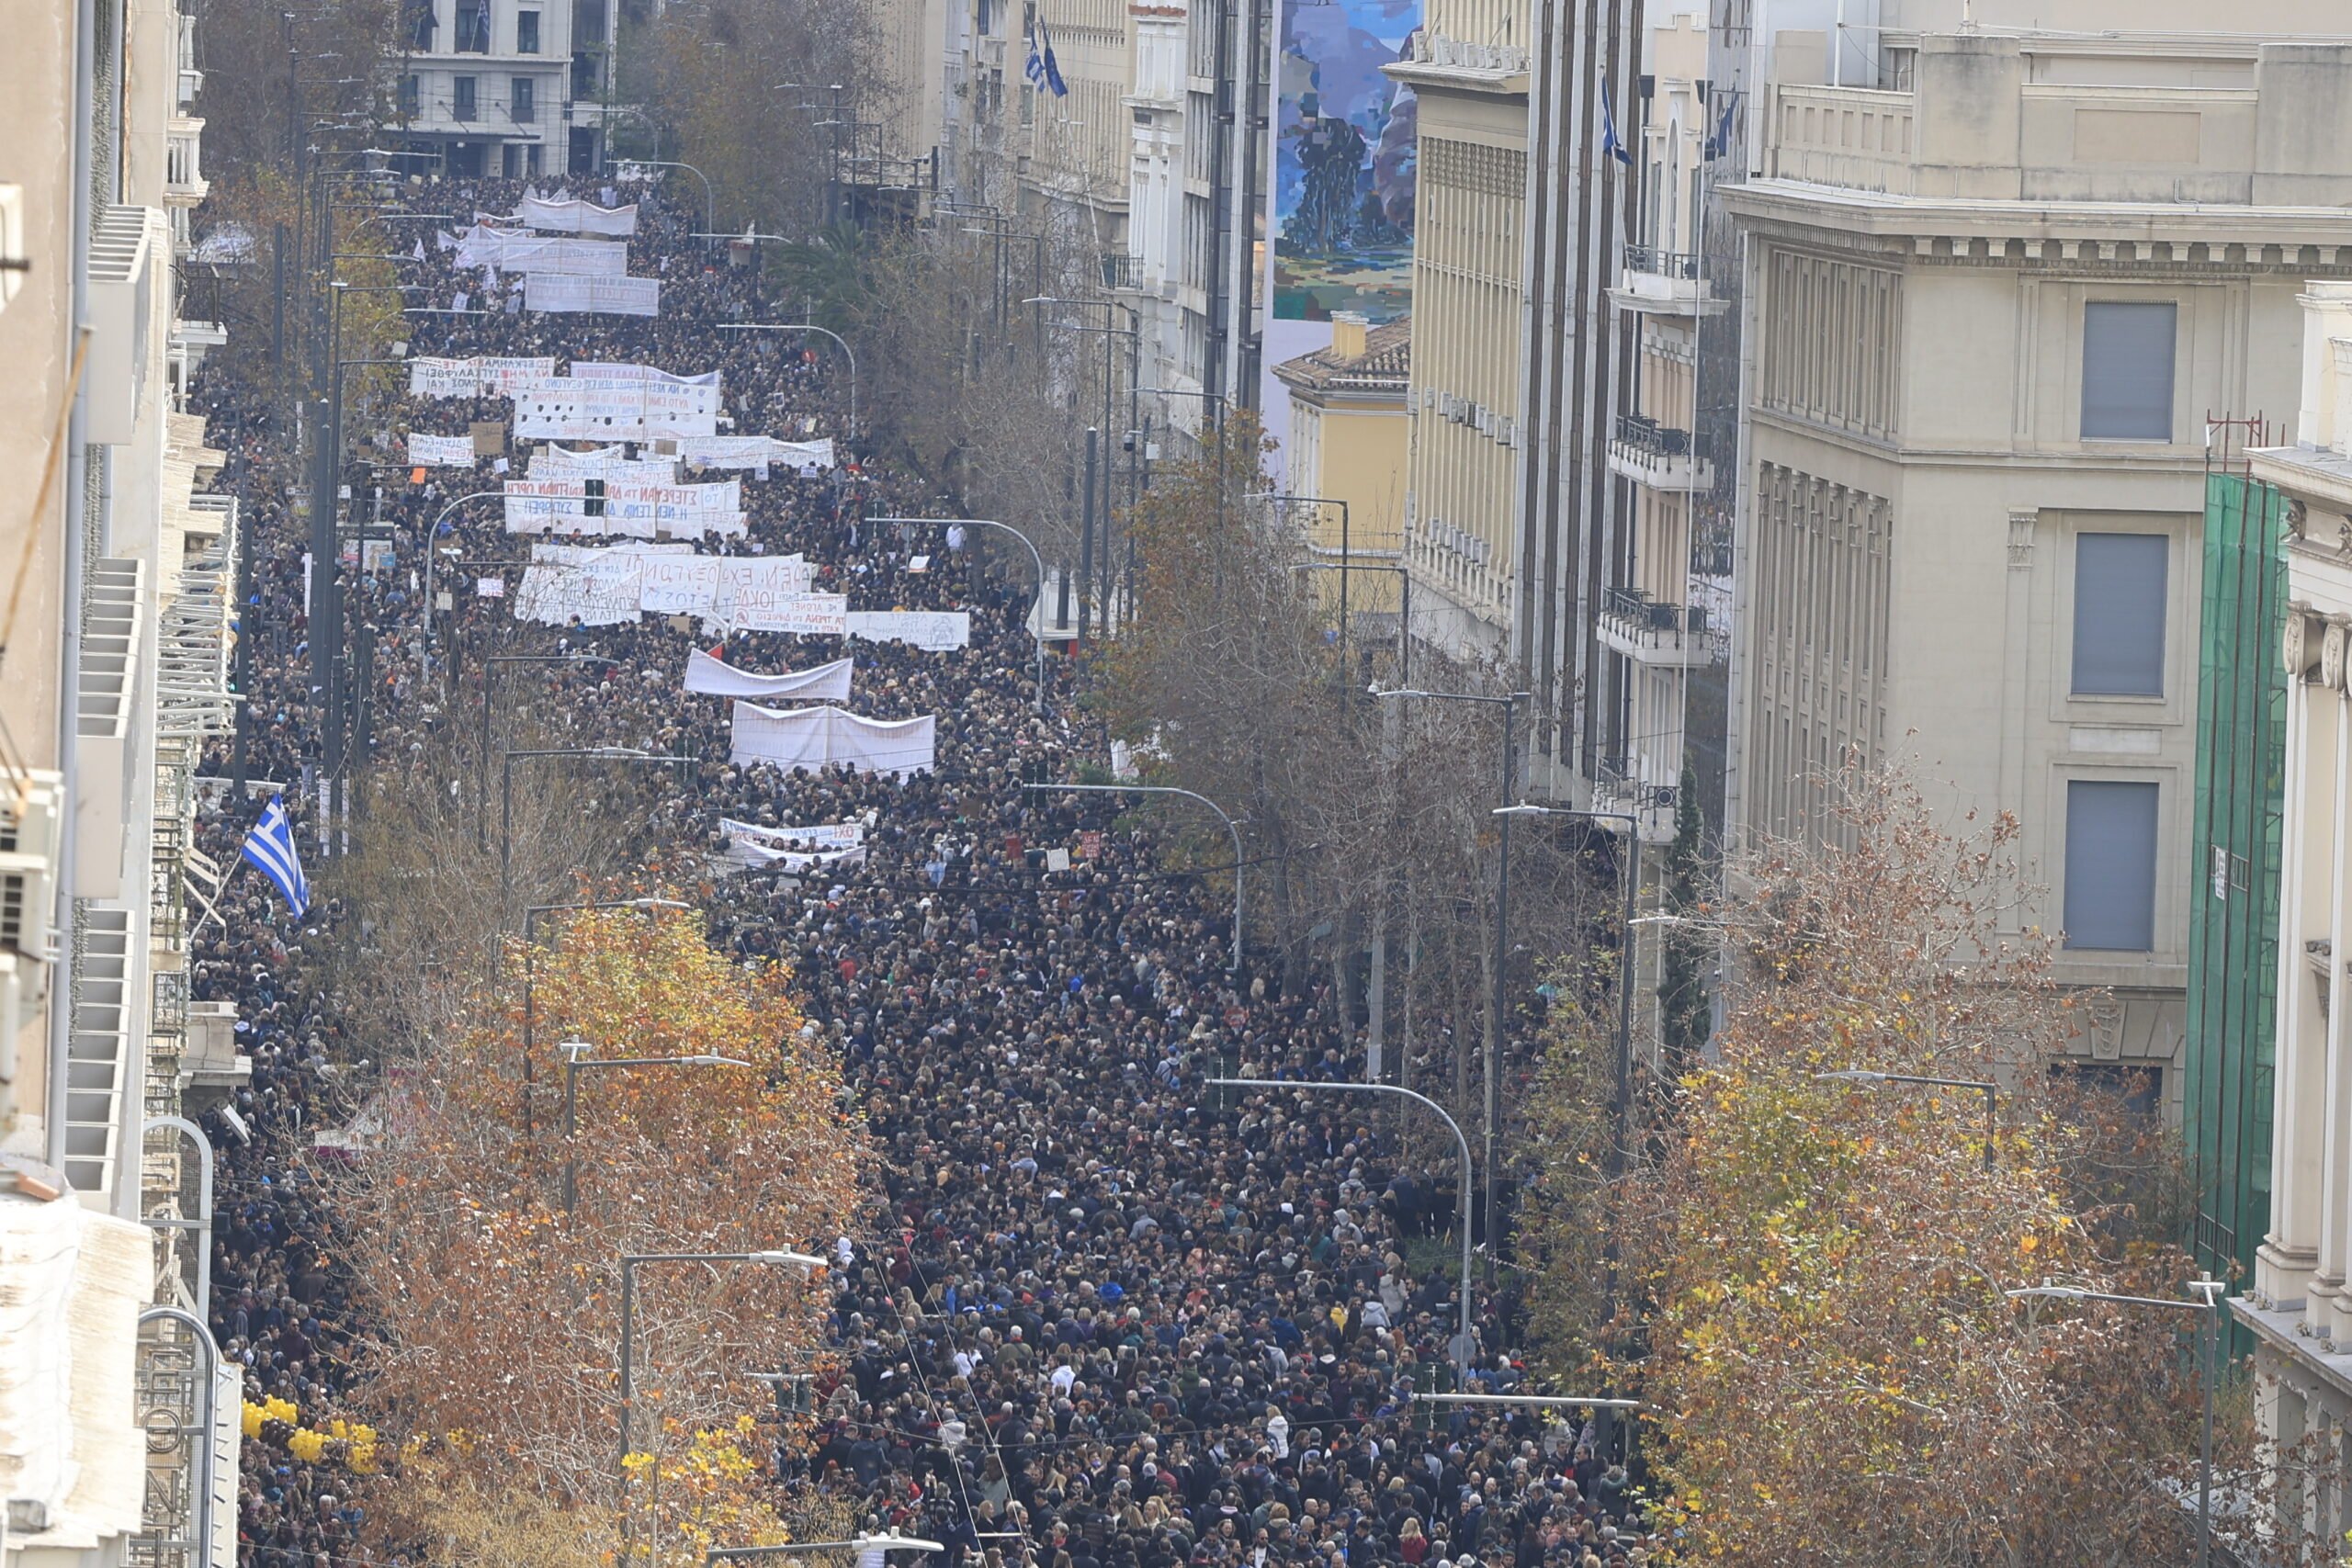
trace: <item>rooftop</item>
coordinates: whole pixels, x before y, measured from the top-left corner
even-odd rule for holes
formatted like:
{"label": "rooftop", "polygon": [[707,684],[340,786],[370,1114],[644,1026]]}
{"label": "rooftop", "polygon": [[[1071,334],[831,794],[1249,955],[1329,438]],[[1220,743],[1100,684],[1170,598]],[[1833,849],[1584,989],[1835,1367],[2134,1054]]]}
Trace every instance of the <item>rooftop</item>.
{"label": "rooftop", "polygon": [[1286,385],[1301,390],[1322,393],[1404,395],[1408,388],[1410,356],[1410,317],[1364,330],[1362,353],[1346,353],[1340,344],[1276,365],[1273,374]]}

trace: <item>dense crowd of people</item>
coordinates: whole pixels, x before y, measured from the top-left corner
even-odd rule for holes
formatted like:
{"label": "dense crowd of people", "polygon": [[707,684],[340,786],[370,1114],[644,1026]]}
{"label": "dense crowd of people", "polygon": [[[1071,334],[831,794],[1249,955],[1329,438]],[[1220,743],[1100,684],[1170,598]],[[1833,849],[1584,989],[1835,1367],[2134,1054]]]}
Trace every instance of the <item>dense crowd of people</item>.
{"label": "dense crowd of people", "polygon": [[[837,363],[795,335],[724,330],[763,319],[760,278],[705,249],[693,208],[594,179],[539,191],[641,204],[629,270],[663,279],[661,315],[648,319],[510,310],[511,280],[457,271],[433,224],[387,220],[414,302],[410,352],[617,360],[687,374],[718,369],[736,432],[842,438],[834,469],[746,479],[749,536],[701,548],[808,557],[818,590],[847,593],[852,609],[967,609],[970,646],[956,650],[738,630],[722,640],[730,664],[769,672],[854,657],[854,710],[878,718],[937,716],[937,765],[912,776],[731,762],[726,700],[681,693],[684,658],[714,634],[662,615],[605,627],[517,625],[513,567],[527,550],[492,507],[447,503],[499,481],[492,467],[386,477],[379,514],[390,554],[345,566],[348,619],[371,637],[363,766],[402,768],[475,701],[486,648],[594,654],[595,661],[529,667],[535,716],[587,743],[628,745],[699,759],[664,780],[650,830],[662,842],[717,852],[721,818],[773,827],[865,823],[862,865],[728,879],[708,911],[715,938],[743,956],[788,962],[811,1030],[838,1048],[880,1156],[869,1225],[842,1242],[830,1317],[839,1363],[819,1381],[814,1434],[779,1457],[786,1474],[849,1499],[862,1525],[938,1539],[957,1568],[1131,1568],[1281,1563],[1600,1568],[1656,1558],[1618,1456],[1580,1413],[1413,1403],[1415,1388],[1520,1389],[1509,1299],[1478,1300],[1468,1343],[1455,1343],[1456,1281],[1443,1267],[1453,1169],[1426,1169],[1348,1100],[1217,1089],[1205,1077],[1361,1077],[1362,1044],[1328,989],[1284,987],[1232,963],[1230,913],[1093,796],[1031,790],[1093,753],[1058,664],[1041,712],[1032,682],[1028,580],[974,570],[944,527],[866,522],[927,508],[914,479],[855,461]],[[310,955],[364,915],[324,901],[298,924],[267,883],[237,878],[197,944],[197,994],[233,1001],[254,1077],[210,1129],[226,1154],[214,1272],[214,1331],[246,1371],[247,1393],[332,1414],[354,1376],[348,1286],[334,1259],[335,1224],[302,1174],[313,1136],[357,1113],[368,1068]],[[242,615],[252,657],[246,769],[282,786],[310,853],[325,716],[311,682],[302,523],[289,503],[290,437],[232,364],[205,378],[198,393],[258,549]],[[257,1568],[323,1568],[367,1552],[365,1504],[333,1470],[248,1445],[240,1538]],[[407,431],[450,434],[512,413],[505,400],[423,400],[390,390],[345,426],[357,443],[393,457]],[[411,185],[403,199],[415,213],[514,212],[522,183]],[[202,848],[229,865],[257,804],[219,792],[202,821]],[[427,594],[425,551],[465,564],[445,611]],[[225,739],[205,772],[232,771]]]}

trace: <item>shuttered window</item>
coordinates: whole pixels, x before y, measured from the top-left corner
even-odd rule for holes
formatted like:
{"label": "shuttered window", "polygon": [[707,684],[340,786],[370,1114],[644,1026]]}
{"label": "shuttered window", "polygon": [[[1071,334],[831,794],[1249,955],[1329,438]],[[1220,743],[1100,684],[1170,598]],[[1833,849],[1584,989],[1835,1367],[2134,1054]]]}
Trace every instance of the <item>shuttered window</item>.
{"label": "shuttered window", "polygon": [[2177,307],[2170,302],[2095,302],[2086,303],[2084,316],[2081,434],[2084,440],[2172,440],[2173,434],[2175,355]]}
{"label": "shuttered window", "polygon": [[2153,950],[2157,834],[2158,784],[2148,783],[2074,780],[2068,783],[2064,902],[2064,946],[2074,950],[2146,952]]}
{"label": "shuttered window", "polygon": [[2086,533],[2076,536],[2072,690],[2075,695],[2163,695],[2168,540],[2160,534]]}

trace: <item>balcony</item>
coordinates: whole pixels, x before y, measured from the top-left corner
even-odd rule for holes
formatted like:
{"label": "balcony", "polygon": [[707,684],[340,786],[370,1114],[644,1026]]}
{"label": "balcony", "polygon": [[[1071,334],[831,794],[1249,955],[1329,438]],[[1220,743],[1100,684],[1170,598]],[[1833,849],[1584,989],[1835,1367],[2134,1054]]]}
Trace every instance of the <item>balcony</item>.
{"label": "balcony", "polygon": [[1142,270],[1139,258],[1130,254],[1103,254],[1099,257],[1102,284],[1104,288],[1113,292],[1129,292],[1137,289]]}
{"label": "balcony", "polygon": [[1619,476],[1657,490],[1677,491],[1705,491],[1713,487],[1713,465],[1698,453],[1690,432],[1661,424],[1645,414],[1627,413],[1619,415],[1608,453],[1610,469]]}
{"label": "balcony", "polygon": [[1669,669],[1701,667],[1711,662],[1715,649],[1705,609],[1655,601],[1641,590],[1613,586],[1604,589],[1598,628],[1600,640],[1613,650],[1643,665]]}
{"label": "balcony", "polygon": [[1637,819],[1639,839],[1645,844],[1660,844],[1672,841],[1678,792],[1677,785],[1650,784],[1641,776],[1645,762],[1642,758],[1601,758],[1596,771],[1593,792],[1595,808],[1628,812]]}
{"label": "balcony", "polygon": [[1692,317],[1713,315],[1723,310],[1725,302],[1713,294],[1704,276],[1702,258],[1695,253],[1665,251],[1654,246],[1628,243],[1623,248],[1620,281],[1611,297],[1620,309],[1629,311],[1669,316]]}

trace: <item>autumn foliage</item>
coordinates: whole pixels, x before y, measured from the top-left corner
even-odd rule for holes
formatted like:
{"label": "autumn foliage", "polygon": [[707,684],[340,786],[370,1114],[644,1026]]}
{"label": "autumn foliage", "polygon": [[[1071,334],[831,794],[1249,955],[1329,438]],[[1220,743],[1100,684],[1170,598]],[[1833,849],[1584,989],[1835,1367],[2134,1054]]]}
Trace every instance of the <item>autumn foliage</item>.
{"label": "autumn foliage", "polygon": [[[504,1480],[603,1521],[621,1496],[617,1386],[619,1260],[624,1253],[822,1250],[849,1225],[864,1145],[829,1045],[802,1030],[781,968],[735,963],[706,941],[699,918],[686,910],[623,908],[574,913],[536,955],[510,948],[508,998],[492,1019],[455,1033],[388,1089],[381,1144],[340,1179],[363,1255],[350,1261],[373,1299],[366,1390],[377,1425],[394,1434],[459,1435],[465,1472],[497,1514]],[[635,1314],[637,1515],[657,1506],[671,1545],[783,1539],[767,1487],[775,1398],[752,1374],[813,1371],[821,1338],[820,1287],[794,1269],[741,1264],[639,1265]],[[562,1138],[565,1042],[582,1043],[584,1060],[719,1055],[741,1064],[585,1067],[577,1074],[578,1136]],[[564,1213],[562,1173],[567,1153],[577,1157],[576,1205]],[[530,1046],[524,1046],[524,973],[528,972]]]}
{"label": "autumn foliage", "polygon": [[[1678,1562],[1730,1565],[2123,1562],[2175,1560],[2183,1519],[2161,1486],[2193,1478],[2197,1402],[2192,1313],[2010,1301],[2005,1291],[2053,1280],[2088,1289],[2183,1300],[2189,1267],[2113,1182],[2113,1130],[2050,1086],[2087,1001],[2050,981],[2051,942],[2031,927],[2011,862],[2016,829],[2005,819],[1959,840],[1940,831],[1925,800],[1899,780],[1859,776],[1828,849],[1780,848],[1736,867],[1746,894],[1722,911],[1731,962],[1718,1055],[1659,1094],[1643,1159],[1614,1198],[1626,1245],[1614,1377],[1648,1401],[1644,1437],[1663,1517],[1681,1530]],[[1856,1070],[1998,1082],[2001,1122],[1986,1162],[1986,1099],[1980,1090],[1821,1080],[1816,1074]],[[1553,1175],[1555,1194],[1600,1214],[1589,1165]]]}

